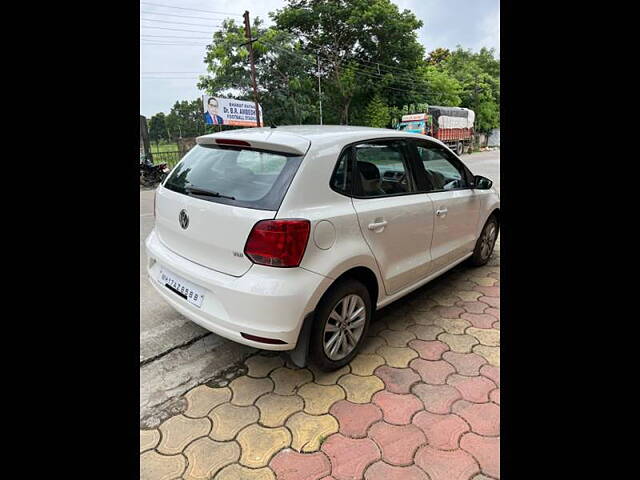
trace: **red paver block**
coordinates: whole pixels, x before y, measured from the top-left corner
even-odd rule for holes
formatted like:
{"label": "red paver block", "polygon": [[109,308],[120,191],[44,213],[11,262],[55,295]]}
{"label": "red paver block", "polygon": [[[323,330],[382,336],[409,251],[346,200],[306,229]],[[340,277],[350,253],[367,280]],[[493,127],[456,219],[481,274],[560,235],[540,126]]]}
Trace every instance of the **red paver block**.
{"label": "red paver block", "polygon": [[446,307],[448,306],[437,306],[432,308],[432,312],[441,317],[446,318],[450,318],[452,319],[459,318],[464,311],[460,306]]}
{"label": "red paver block", "polygon": [[[450,350],[449,346],[443,342],[437,340],[433,341],[415,340],[411,340],[408,345],[420,355],[420,357],[426,360],[440,360],[444,352]],[[495,322],[495,318],[491,319]]]}
{"label": "red paver block", "polygon": [[[465,312],[476,314],[480,314],[484,313],[485,309],[487,309],[487,304],[477,301],[461,301],[456,303],[457,306],[464,309]],[[492,297],[479,297],[479,300],[482,298],[494,298]]]}
{"label": "red paver block", "polygon": [[486,314],[491,315],[500,320],[500,310],[497,308],[490,307],[492,308],[487,308],[485,311]]}
{"label": "red paver block", "polygon": [[466,422],[456,415],[451,414],[441,415],[433,414],[426,411],[421,411],[413,417],[412,423],[421,429],[426,436],[428,444],[432,447],[441,450],[454,450],[459,448],[459,440],[462,435],[470,430]]}
{"label": "red paver block", "polygon": [[485,296],[490,297],[500,297],[500,288],[496,286],[478,286],[474,288],[474,290],[481,293]]}
{"label": "red paver block", "polygon": [[275,455],[271,461],[269,466],[275,473],[278,480],[319,480],[325,477],[331,473],[331,464],[326,455],[321,452],[307,453],[299,453],[294,450],[288,449],[284,449]]}
{"label": "red paver block", "polygon": [[494,297],[482,296],[478,298],[478,301],[486,304],[493,308],[500,309],[500,297]]}
{"label": "red paver block", "polygon": [[331,475],[337,480],[352,480],[362,478],[365,470],[370,464],[380,460],[380,452],[376,444],[370,438],[358,439],[351,439],[339,433],[331,435],[322,445],[321,450],[329,457],[332,467]]}
{"label": "red paver block", "polygon": [[338,420],[340,433],[348,437],[358,438],[362,438],[366,437],[368,429],[372,424],[377,422],[382,419],[383,415],[382,410],[377,406],[371,403],[363,404],[358,404],[345,400],[340,400],[332,405],[329,412],[332,415]]}
{"label": "red paver block", "polygon": [[496,317],[485,313],[481,314],[465,313],[461,315],[461,318],[470,322],[473,326],[477,328],[490,329],[496,321]]}
{"label": "red paver block", "polygon": [[396,368],[385,365],[377,368],[374,373],[377,376],[383,381],[387,390],[394,393],[405,394],[410,392],[411,386],[422,380],[416,372],[409,368]]}
{"label": "red paver block", "polygon": [[435,385],[440,384],[445,384],[448,376],[456,372],[455,368],[449,363],[443,360],[433,361],[426,360],[419,358],[410,361],[409,366],[418,373],[424,382]]}
{"label": "red paver block", "polygon": [[500,388],[500,368],[489,364],[485,364],[480,369],[480,374],[490,379]]}
{"label": "red paver block", "polygon": [[450,385],[438,385],[418,384],[412,388],[413,393],[421,399],[427,411],[437,414],[446,414],[451,413],[451,408],[454,403],[462,398],[460,392]]}
{"label": "red paver block", "polygon": [[452,451],[437,450],[429,446],[424,446],[419,449],[415,456],[415,463],[428,474],[431,480],[469,480],[471,477],[480,472],[480,468],[472,456],[468,453],[460,449]]}
{"label": "red paver block", "polygon": [[462,438],[460,442],[461,448],[471,454],[479,462],[482,472],[487,475],[496,478],[500,478],[500,441],[499,437],[485,437],[472,433],[467,433]]}
{"label": "red paver block", "polygon": [[482,376],[464,376],[457,374],[449,376],[446,383],[456,388],[462,395],[463,399],[471,402],[480,403],[489,402],[489,393],[497,386],[490,380]]}
{"label": "red paver block", "polygon": [[499,330],[500,330],[500,322],[499,320],[495,322],[492,326],[492,328]]}
{"label": "red paver block", "polygon": [[385,422],[379,422],[373,426],[369,432],[369,436],[380,447],[382,454],[382,459],[389,464],[401,466],[412,464],[414,455],[419,447],[426,444],[427,440],[424,433],[415,425],[407,425],[401,426],[391,425]]}
{"label": "red paver block", "polygon": [[460,416],[469,423],[473,432],[485,436],[498,436],[500,433],[500,407],[493,403],[472,403],[465,400],[460,400],[453,405],[452,412]]}
{"label": "red paver block", "polygon": [[379,391],[372,398],[373,403],[382,409],[384,421],[397,425],[405,425],[411,423],[412,418],[415,413],[423,409],[423,405],[419,398],[412,394],[398,394],[385,391]]}
{"label": "red paver block", "polygon": [[370,466],[365,473],[365,480],[430,480],[427,474],[414,465],[401,467],[402,466],[393,466],[383,462],[377,462]]}
{"label": "red paver block", "polygon": [[500,402],[500,389],[498,388],[490,392],[489,397],[491,401],[498,404],[499,406]]}
{"label": "red paver block", "polygon": [[470,376],[476,376],[480,374],[481,368],[483,365],[487,364],[487,360],[483,357],[475,353],[444,352],[443,359],[454,366],[455,370],[461,375]]}

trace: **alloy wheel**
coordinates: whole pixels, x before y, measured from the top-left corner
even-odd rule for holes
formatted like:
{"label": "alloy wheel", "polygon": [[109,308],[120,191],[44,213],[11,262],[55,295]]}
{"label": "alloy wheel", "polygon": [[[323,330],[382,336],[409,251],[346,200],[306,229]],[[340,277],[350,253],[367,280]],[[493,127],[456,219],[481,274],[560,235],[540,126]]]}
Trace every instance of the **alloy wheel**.
{"label": "alloy wheel", "polygon": [[363,333],[366,322],[366,307],[363,299],[358,295],[354,294],[350,294],[341,299],[335,306],[331,312],[325,326],[323,336],[323,342],[324,352],[329,359],[336,361],[343,359],[353,351],[357,345]]}

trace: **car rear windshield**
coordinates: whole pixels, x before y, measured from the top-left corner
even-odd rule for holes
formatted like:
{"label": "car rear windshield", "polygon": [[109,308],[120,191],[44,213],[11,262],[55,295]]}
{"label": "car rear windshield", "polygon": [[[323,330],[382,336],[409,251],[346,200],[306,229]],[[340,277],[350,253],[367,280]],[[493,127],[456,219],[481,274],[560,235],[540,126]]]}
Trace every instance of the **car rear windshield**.
{"label": "car rear windshield", "polygon": [[259,150],[198,144],[189,152],[175,168],[165,182],[164,187],[176,192],[214,202],[262,210],[274,210],[278,209],[303,157]]}

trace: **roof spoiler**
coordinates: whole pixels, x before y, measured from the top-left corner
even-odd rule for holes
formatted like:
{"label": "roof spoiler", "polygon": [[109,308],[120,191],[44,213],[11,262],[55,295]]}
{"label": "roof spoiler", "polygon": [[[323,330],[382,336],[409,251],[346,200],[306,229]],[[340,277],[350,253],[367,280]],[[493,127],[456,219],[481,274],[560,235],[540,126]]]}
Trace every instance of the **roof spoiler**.
{"label": "roof spoiler", "polygon": [[311,145],[308,139],[289,133],[279,132],[274,129],[247,129],[241,130],[224,132],[196,137],[196,143],[204,145],[239,146],[243,146],[251,148],[285,153],[295,155],[305,155]]}

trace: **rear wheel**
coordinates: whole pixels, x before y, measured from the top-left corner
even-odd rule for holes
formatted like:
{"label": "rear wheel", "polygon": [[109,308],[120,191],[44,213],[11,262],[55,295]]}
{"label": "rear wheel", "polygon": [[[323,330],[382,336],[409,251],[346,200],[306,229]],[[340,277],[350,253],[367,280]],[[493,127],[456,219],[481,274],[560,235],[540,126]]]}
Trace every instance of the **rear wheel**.
{"label": "rear wheel", "polygon": [[317,307],[310,342],[310,353],[312,361],[322,370],[327,371],[335,370],[349,363],[356,354],[364,339],[369,326],[372,313],[372,305],[369,293],[366,287],[358,281],[353,279],[346,279],[340,281],[332,286],[322,299]]}
{"label": "rear wheel", "polygon": [[493,251],[497,237],[499,228],[498,222],[495,215],[491,215],[487,221],[477,241],[473,254],[470,258],[471,265],[478,266],[486,265]]}

